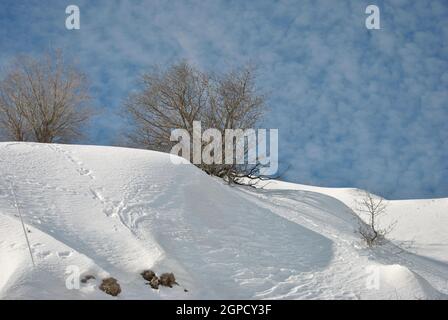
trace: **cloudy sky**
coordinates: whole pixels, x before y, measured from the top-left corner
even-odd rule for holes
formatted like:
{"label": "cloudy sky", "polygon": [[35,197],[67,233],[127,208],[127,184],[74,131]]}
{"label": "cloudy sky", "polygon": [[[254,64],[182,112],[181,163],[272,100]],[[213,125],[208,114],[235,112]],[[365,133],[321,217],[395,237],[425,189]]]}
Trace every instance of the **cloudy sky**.
{"label": "cloudy sky", "polygon": [[[344,186],[366,188],[390,198],[448,197],[448,1],[394,0],[250,1],[189,1],[115,0],[27,1],[1,0],[0,5],[0,67],[5,66],[16,53],[39,54],[50,48],[63,48],[65,53],[76,59],[91,79],[96,104],[105,111],[94,122],[87,143],[114,144],[124,124],[116,112],[124,98],[132,89],[139,74],[154,64],[165,65],[185,58],[204,69],[223,70],[249,62],[259,66],[258,86],[270,94],[269,104],[270,108],[263,127],[279,129],[281,166],[289,169],[284,176],[286,180],[308,184],[339,187]],[[79,5],[81,13],[81,30],[70,31],[65,28],[65,7],[71,4]],[[365,10],[368,4],[376,4],[381,9],[381,30],[365,29]]]}

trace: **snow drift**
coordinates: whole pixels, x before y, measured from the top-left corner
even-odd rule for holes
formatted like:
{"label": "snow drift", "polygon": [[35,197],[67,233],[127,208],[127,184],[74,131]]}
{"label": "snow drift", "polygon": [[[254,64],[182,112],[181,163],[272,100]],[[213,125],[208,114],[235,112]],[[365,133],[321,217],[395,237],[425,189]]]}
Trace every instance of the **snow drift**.
{"label": "snow drift", "polygon": [[[261,189],[231,187],[205,174],[190,164],[173,165],[168,154],[123,148],[24,143],[0,143],[0,298],[5,299],[322,299],[444,299],[448,290],[447,198],[439,200],[440,212],[435,214],[420,206],[418,219],[407,220],[394,236],[400,243],[412,238],[415,246],[400,248],[395,241],[373,250],[364,247],[355,232],[361,220],[350,208],[355,195],[344,189],[325,189],[278,182],[274,182]],[[153,290],[139,274],[144,268],[160,272],[174,272],[180,286]],[[112,298],[98,289],[101,279],[111,276],[118,279],[123,292],[116,298]],[[73,270],[96,276],[94,280],[81,284],[79,289],[68,290],[66,281]],[[14,201],[13,189],[26,225],[36,265],[32,265]],[[397,217],[413,206],[405,202],[392,202],[392,215]],[[425,200],[430,209],[432,200]]]}

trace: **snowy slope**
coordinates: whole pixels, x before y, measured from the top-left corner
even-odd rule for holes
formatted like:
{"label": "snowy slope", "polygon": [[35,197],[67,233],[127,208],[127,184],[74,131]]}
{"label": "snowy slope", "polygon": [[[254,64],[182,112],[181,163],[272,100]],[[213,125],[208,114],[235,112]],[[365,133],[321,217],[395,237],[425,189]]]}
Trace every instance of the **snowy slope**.
{"label": "snowy slope", "polygon": [[[448,198],[443,198],[439,199],[388,200],[385,214],[381,217],[380,224],[387,226],[395,222],[397,223],[389,235],[389,239],[409,251],[425,257],[443,262],[448,264]],[[365,191],[351,188],[327,188],[304,185],[278,181],[270,181],[262,186],[267,190],[303,190],[315,192],[331,196],[339,200],[355,211],[360,206],[356,201],[363,197]]]}
{"label": "snowy slope", "polygon": [[[417,210],[411,202],[396,202],[390,207],[397,218],[409,210],[419,226],[410,220],[399,228],[395,236],[401,241],[415,240],[416,246],[403,250],[391,243],[374,250],[365,249],[354,232],[361,221],[349,207],[354,196],[344,190],[323,189],[276,182],[261,190],[230,187],[208,176],[190,164],[173,165],[168,154],[122,148],[21,143],[0,143],[0,298],[67,299],[274,299],[412,299],[445,298],[448,291],[448,243],[446,239],[446,199],[421,202]],[[149,267],[157,272],[174,272],[180,285],[173,288],[150,289],[138,273]],[[97,280],[81,285],[80,290],[67,290],[66,285],[67,273],[74,265],[84,274],[94,274]],[[119,282],[123,290],[118,298],[113,298],[98,290],[100,279],[113,275]],[[11,185],[14,189],[25,221],[37,266],[33,269],[15,205]],[[380,282],[372,288],[372,276]],[[432,208],[440,206],[440,211],[433,213]]]}

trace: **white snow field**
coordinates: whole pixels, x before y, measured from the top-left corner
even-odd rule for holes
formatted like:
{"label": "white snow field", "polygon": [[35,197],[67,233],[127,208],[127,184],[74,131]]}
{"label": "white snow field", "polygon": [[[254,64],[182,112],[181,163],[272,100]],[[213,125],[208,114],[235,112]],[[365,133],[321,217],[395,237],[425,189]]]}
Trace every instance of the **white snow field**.
{"label": "white snow field", "polygon": [[[428,200],[389,201],[387,220],[398,220],[397,227],[390,236],[391,241],[375,249],[367,249],[356,233],[361,219],[351,210],[359,190],[319,188],[275,181],[270,182],[262,189],[228,186],[220,180],[208,176],[191,164],[173,165],[168,154],[123,148],[24,143],[0,143],[0,299],[447,299],[448,291],[448,199]],[[172,288],[163,287],[154,291],[139,274],[143,269],[152,269],[158,273],[173,272],[179,285]],[[123,289],[119,297],[114,298],[97,289],[102,279],[110,276],[116,278]],[[90,274],[97,278],[70,290],[65,284],[78,268],[81,275]],[[36,266],[33,267],[12,192],[12,185],[26,226]]]}

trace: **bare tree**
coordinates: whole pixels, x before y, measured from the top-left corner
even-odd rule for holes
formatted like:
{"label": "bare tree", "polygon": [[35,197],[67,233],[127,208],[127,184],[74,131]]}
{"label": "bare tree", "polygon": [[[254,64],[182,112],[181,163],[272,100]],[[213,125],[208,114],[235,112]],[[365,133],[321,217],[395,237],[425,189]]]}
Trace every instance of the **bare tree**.
{"label": "bare tree", "polygon": [[208,77],[185,63],[181,63],[163,71],[155,67],[153,72],[144,74],[140,80],[141,90],[128,98],[125,104],[125,108],[133,123],[133,129],[129,136],[130,141],[137,146],[162,151],[169,151],[173,143],[170,141],[171,129],[176,128],[186,128],[192,135],[193,129],[193,120],[201,118],[200,114],[204,111],[208,98]]}
{"label": "bare tree", "polygon": [[15,85],[18,81],[19,76],[16,72],[12,72],[7,75],[6,79],[0,82],[0,126],[5,137],[15,141],[26,141],[28,138],[29,128],[23,113],[24,107],[24,100],[21,95],[19,88]]}
{"label": "bare tree", "polygon": [[9,138],[20,141],[34,141],[46,143],[69,141],[82,135],[81,127],[91,118],[92,112],[88,105],[89,100],[87,80],[84,74],[78,71],[74,65],[65,61],[60,51],[55,51],[37,59],[27,56],[20,56],[9,66],[9,71],[0,84],[0,125]]}
{"label": "bare tree", "polygon": [[[253,68],[249,66],[223,74],[205,73],[184,61],[164,69],[156,68],[141,77],[140,90],[130,95],[125,104],[124,111],[130,120],[132,129],[129,135],[130,141],[134,146],[168,152],[176,142],[170,141],[172,129],[185,129],[193,137],[193,125],[194,121],[200,121],[202,131],[211,128],[219,130],[222,134],[223,142],[225,129],[244,129],[255,128],[262,117],[265,109],[265,96],[259,93],[255,85],[255,73]],[[211,175],[215,175],[236,183],[245,177],[260,179],[265,178],[259,175],[260,164],[247,165],[211,164],[200,163],[196,165]]]}
{"label": "bare tree", "polygon": [[358,206],[356,210],[363,216],[367,217],[367,223],[360,225],[358,231],[362,238],[367,244],[370,247],[380,244],[387,234],[391,232],[395,226],[395,222],[389,225],[385,228],[380,228],[379,223],[379,217],[386,214],[387,204],[384,198],[374,195],[367,191],[365,191],[363,197],[356,202]]}

